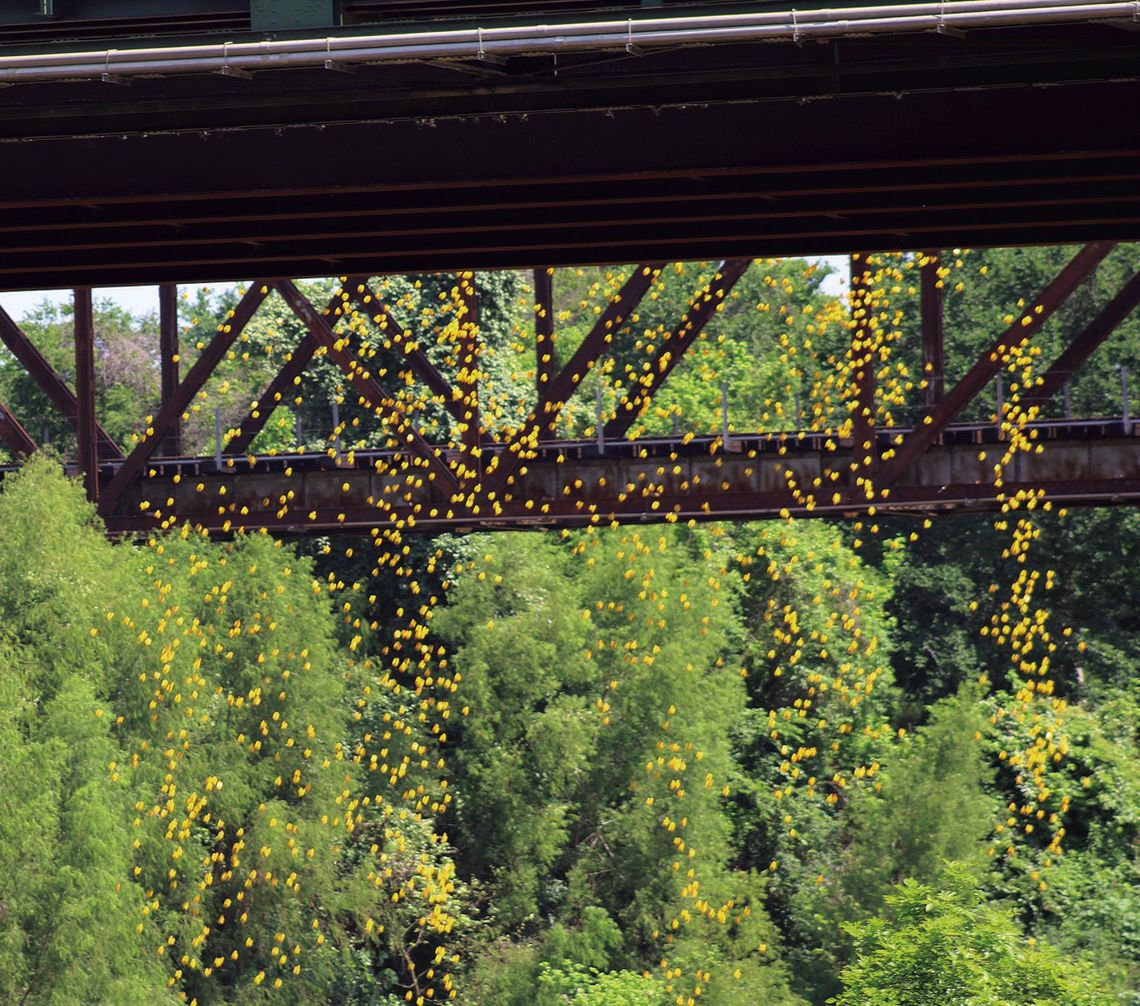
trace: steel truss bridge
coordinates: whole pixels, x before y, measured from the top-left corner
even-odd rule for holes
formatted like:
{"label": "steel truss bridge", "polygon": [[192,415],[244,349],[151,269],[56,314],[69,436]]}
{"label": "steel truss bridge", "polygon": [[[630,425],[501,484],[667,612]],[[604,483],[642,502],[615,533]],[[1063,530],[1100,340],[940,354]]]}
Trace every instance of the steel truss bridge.
{"label": "steel truss bridge", "polygon": [[[1045,453],[1017,455],[995,490],[991,463],[977,460],[998,429],[961,423],[965,410],[1001,369],[1003,358],[1036,330],[1118,242],[1140,239],[1140,16],[1135,3],[995,0],[787,9],[778,3],[598,4],[590,0],[362,2],[327,0],[0,0],[0,158],[0,289],[75,288],[76,380],[57,374],[12,319],[0,315],[0,339],[77,430],[77,469],[112,532],[145,532],[159,520],[189,519],[217,532],[263,527],[283,533],[361,531],[388,522],[424,529],[573,526],[592,522],[989,508],[1034,490],[1073,504],[1132,501],[1140,491],[1137,442],[1131,417],[1037,425]],[[922,345],[931,372],[924,420],[911,428],[875,429],[872,367],[861,366],[854,434],[842,443],[806,430],[629,440],[632,426],[754,256],[869,252],[924,248]],[[480,422],[474,366],[445,375],[411,349],[405,364],[441,403],[464,412],[462,442],[432,445],[333,327],[346,304],[311,305],[291,282],[294,276],[343,275],[346,298],[381,273],[534,268],[538,375],[531,417],[503,443]],[[1019,321],[951,387],[945,387],[936,248],[1044,243],[1086,243]],[[590,442],[553,441],[558,414],[667,260],[723,259],[717,275],[668,336],[668,361],[629,394]],[[162,404],[144,441],[127,450],[104,433],[95,414],[92,285],[161,283]],[[180,418],[271,290],[285,298],[308,333],[232,438],[211,457],[181,457]],[[388,451],[269,457],[245,453],[285,390],[315,355],[330,359],[391,437]],[[560,370],[553,366],[549,266],[640,261],[624,288]],[[174,283],[246,280],[256,276],[230,322],[180,374]],[[1138,273],[1050,366],[1033,400],[1047,402],[1140,301]],[[36,449],[19,416],[1,410],[0,439],[17,455]],[[827,484],[806,506],[802,487],[819,478]],[[854,325],[856,357],[868,334]]]}
{"label": "steel truss bridge", "polygon": [[[476,325],[465,326],[455,375],[443,374],[415,344],[394,334],[392,343],[407,370],[459,421],[460,436],[446,444],[430,444],[395,395],[370,370],[369,352],[335,330],[338,318],[358,306],[383,323],[392,319],[365,277],[350,277],[326,306],[313,305],[290,280],[253,284],[183,378],[179,376],[175,289],[162,287],[162,404],[143,439],[126,453],[102,430],[95,415],[93,318],[90,289],[76,291],[77,383],[75,393],[10,317],[0,311],[0,339],[76,427],[79,469],[111,532],[146,532],[162,522],[190,522],[216,532],[263,528],[282,533],[364,532],[381,524],[423,530],[578,526],[614,522],[993,509],[1008,501],[1044,497],[1065,504],[1114,503],[1140,499],[1140,438],[1126,401],[1117,420],[1036,421],[1029,430],[1044,452],[1014,452],[996,484],[993,465],[1006,448],[1001,425],[954,422],[1004,368],[1011,352],[1033,335],[1114,247],[1110,241],[1086,245],[954,386],[945,388],[938,256],[926,256],[921,267],[923,359],[931,365],[922,424],[876,428],[871,342],[863,325],[854,323],[855,369],[857,409],[847,437],[819,429],[739,435],[725,426],[717,435],[629,438],[628,433],[749,266],[751,260],[726,260],[662,343],[653,368],[629,389],[616,409],[599,416],[596,435],[588,441],[554,439],[561,411],[662,272],[664,263],[640,264],[561,367],[554,365],[552,270],[536,270],[535,399],[528,418],[504,441],[497,441],[479,416],[478,377],[480,350]],[[180,425],[189,408],[265,299],[275,290],[303,323],[306,334],[234,432],[210,457],[181,457]],[[248,447],[315,358],[332,360],[387,439],[387,449],[251,455]],[[1140,301],[1139,270],[1055,360],[1021,406],[1042,405],[1052,398]],[[3,410],[0,437],[13,453],[28,454],[37,447],[15,415]],[[472,280],[459,284],[472,315],[478,312]],[[856,272],[854,303],[856,318],[864,289]]]}

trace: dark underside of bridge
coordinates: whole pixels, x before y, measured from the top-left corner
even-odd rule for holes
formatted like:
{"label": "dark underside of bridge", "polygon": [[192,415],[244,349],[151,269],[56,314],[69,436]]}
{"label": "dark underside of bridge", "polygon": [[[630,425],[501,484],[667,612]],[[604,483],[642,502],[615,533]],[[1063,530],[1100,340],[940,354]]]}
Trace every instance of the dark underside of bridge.
{"label": "dark underside of bridge", "polygon": [[856,251],[1140,238],[1140,34],[1106,23],[819,41],[732,45],[462,62],[361,65],[352,73],[307,69],[256,72],[249,79],[213,74],[131,79],[129,86],[97,81],[30,83],[0,89],[0,289],[547,265]]}

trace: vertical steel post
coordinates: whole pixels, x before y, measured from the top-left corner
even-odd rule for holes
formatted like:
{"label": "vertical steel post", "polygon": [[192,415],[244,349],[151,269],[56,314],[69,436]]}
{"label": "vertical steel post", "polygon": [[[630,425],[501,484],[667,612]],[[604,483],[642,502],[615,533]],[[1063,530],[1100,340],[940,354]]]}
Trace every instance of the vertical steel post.
{"label": "vertical steel post", "polygon": [[76,368],[76,428],[79,468],[82,473],[88,499],[92,502],[98,501],[100,491],[95,400],[94,344],[94,329],[92,291],[89,286],[74,289],[74,333]]}
{"label": "vertical steel post", "polygon": [[535,311],[536,385],[539,401],[544,400],[546,390],[554,380],[556,375],[556,364],[553,342],[554,323],[553,310],[553,270],[549,268],[534,269]]}
{"label": "vertical steel post", "polygon": [[1002,428],[1004,405],[1004,383],[1002,374],[1000,373],[995,376],[995,392],[996,414],[995,424],[998,429],[999,439],[1004,439]]}
{"label": "vertical steel post", "polygon": [[601,387],[595,388],[596,408],[596,437],[599,454],[604,454],[605,450],[605,437],[603,417],[603,395]]}
{"label": "vertical steel post", "polygon": [[[173,396],[179,384],[179,345],[177,284],[167,283],[159,286],[160,359],[161,375],[161,401],[165,402]],[[161,448],[162,453],[172,457],[182,455],[181,417],[174,420]]]}
{"label": "vertical steel post", "polygon": [[340,423],[339,404],[335,396],[331,403],[336,461],[339,462],[343,452],[343,443],[340,428]]}
{"label": "vertical steel post", "polygon": [[926,382],[925,395],[925,406],[928,413],[942,400],[944,392],[944,327],[942,285],[938,274],[941,264],[940,253],[937,249],[920,252],[923,257],[920,266],[920,298],[923,353],[923,371]]}
{"label": "vertical steel post", "polygon": [[1127,368],[1123,366],[1120,366],[1122,402],[1122,418],[1124,433],[1129,436],[1132,431],[1129,384],[1129,378]]}
{"label": "vertical steel post", "polygon": [[872,348],[871,297],[872,276],[864,256],[857,253],[850,258],[850,277],[852,369],[855,386],[855,400],[852,418],[853,464],[869,478],[876,459],[875,373]]}
{"label": "vertical steel post", "polygon": [[461,406],[464,417],[463,421],[462,440],[466,453],[467,467],[477,474],[481,467],[480,459],[481,425],[478,390],[479,353],[478,348],[478,320],[479,312],[474,273],[460,274],[459,288],[465,313],[460,322],[460,331],[458,383],[461,391]]}

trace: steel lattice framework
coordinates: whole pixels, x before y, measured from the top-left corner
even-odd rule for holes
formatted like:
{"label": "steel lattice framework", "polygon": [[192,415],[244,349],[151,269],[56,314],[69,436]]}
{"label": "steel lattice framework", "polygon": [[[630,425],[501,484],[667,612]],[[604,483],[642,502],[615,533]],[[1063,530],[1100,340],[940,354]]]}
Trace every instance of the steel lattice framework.
{"label": "steel lattice framework", "polygon": [[[74,391],[12,320],[0,311],[0,338],[76,430],[79,472],[112,533],[139,533],[184,520],[217,533],[263,528],[278,533],[364,532],[387,524],[424,531],[578,526],[603,523],[993,509],[1012,498],[1042,494],[1058,503],[1095,504],[1140,500],[1140,439],[1127,413],[1116,419],[1036,422],[1031,433],[1046,450],[1015,455],[995,487],[992,460],[984,461],[978,447],[1002,448],[999,425],[959,422],[964,410],[1115,246],[1100,242],[1084,246],[955,384],[946,388],[938,252],[920,257],[923,357],[928,367],[924,418],[913,427],[875,427],[875,386],[862,304],[871,274],[854,258],[851,321],[856,407],[850,435],[840,440],[833,431],[779,430],[630,439],[629,433],[750,265],[749,259],[724,260],[659,346],[654,364],[600,420],[591,440],[557,440],[558,416],[659,277],[665,262],[638,265],[561,366],[556,366],[552,270],[535,270],[535,397],[528,417],[502,440],[480,418],[480,346],[474,281],[470,272],[458,278],[466,313],[455,371],[444,374],[415,344],[403,337],[367,276],[346,277],[329,303],[315,306],[292,281],[254,282],[184,376],[180,376],[175,287],[161,290],[162,403],[144,438],[126,452],[105,433],[95,416],[93,315],[90,288],[75,293],[76,378]],[[278,294],[304,326],[304,337],[214,457],[183,457],[179,423],[270,293]],[[381,449],[291,454],[249,454],[250,445],[314,359],[333,362],[387,441]],[[403,367],[454,420],[458,434],[448,443],[430,443],[411,414],[373,371],[367,351],[336,327],[356,308],[388,330]],[[1138,270],[1050,365],[1021,405],[1042,405],[1052,398],[1140,301]],[[37,448],[17,417],[0,407],[0,439],[17,455]]]}

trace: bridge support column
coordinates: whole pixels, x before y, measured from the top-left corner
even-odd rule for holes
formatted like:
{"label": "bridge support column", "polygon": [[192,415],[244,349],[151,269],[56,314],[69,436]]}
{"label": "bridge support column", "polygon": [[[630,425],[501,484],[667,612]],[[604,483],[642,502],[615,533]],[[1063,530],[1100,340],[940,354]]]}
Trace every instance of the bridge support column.
{"label": "bridge support column", "polygon": [[871,479],[876,461],[875,355],[873,347],[872,302],[871,297],[873,277],[864,255],[852,254],[850,268],[850,290],[852,322],[851,351],[852,376],[855,392],[852,419],[852,464],[853,484],[858,478]]}
{"label": "bridge support column", "polygon": [[553,338],[554,327],[553,306],[553,277],[551,268],[542,267],[534,270],[536,357],[536,388],[538,397],[541,402],[546,390],[555,378],[557,365],[554,353]]}
{"label": "bridge support column", "polygon": [[928,413],[932,411],[942,399],[944,392],[944,339],[942,282],[939,276],[941,257],[939,250],[927,250],[920,253],[920,303],[924,374],[926,382],[925,395],[925,405]]}
{"label": "bridge support column", "polygon": [[97,433],[95,402],[94,335],[92,292],[90,286],[74,289],[74,334],[76,361],[76,431],[79,467],[83,477],[88,499],[97,503],[99,496],[99,443]]}
{"label": "bridge support column", "polygon": [[[177,298],[177,284],[161,284],[159,292],[160,347],[161,369],[161,400],[165,402],[174,395],[179,383],[179,344]],[[162,452],[169,456],[180,456],[182,452],[181,421],[179,416],[173,420],[170,431],[164,441]]]}

